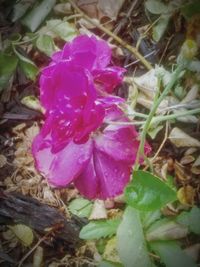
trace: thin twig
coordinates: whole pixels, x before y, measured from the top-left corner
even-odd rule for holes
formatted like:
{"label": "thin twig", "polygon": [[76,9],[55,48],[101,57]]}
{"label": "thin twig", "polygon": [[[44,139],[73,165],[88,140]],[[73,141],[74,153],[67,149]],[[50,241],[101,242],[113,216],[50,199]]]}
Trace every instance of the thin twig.
{"label": "thin twig", "polygon": [[[158,98],[159,90],[160,86],[158,86],[158,90],[155,97],[154,102],[154,103],[147,119],[144,124],[143,130],[142,131],[140,143],[137,154],[135,164],[135,169],[137,170],[139,166],[139,160],[141,155],[144,155],[144,146],[146,138],[147,132],[148,130],[154,115],[156,112],[156,111],[160,104],[172,88],[177,80],[177,79],[181,72],[183,68],[183,66],[178,66],[177,68],[172,75],[172,77],[170,81],[160,96]],[[158,83],[160,84],[161,80],[162,79],[158,79]]]}
{"label": "thin twig", "polygon": [[51,231],[46,234],[40,239],[39,240],[31,249],[31,250],[28,251],[28,253],[26,253],[22,259],[20,261],[18,265],[18,267],[21,267],[23,263],[32,253],[46,238],[51,232]]}
{"label": "thin twig", "polygon": [[164,138],[157,151],[154,156],[151,160],[152,164],[153,163],[155,159],[156,159],[163,147],[168,137],[169,123],[167,120],[166,125]]}
{"label": "thin twig", "polygon": [[150,63],[140,54],[136,48],[128,44],[119,37],[109,30],[97,22],[93,20],[82,11],[73,1],[69,0],[69,1],[75,10],[79,13],[88,21],[101,30],[109,36],[111,37],[121,45],[123,46],[133,54],[134,54],[134,56],[140,60],[147,69],[152,69],[152,67]]}
{"label": "thin twig", "polygon": [[[138,0],[133,0],[130,7],[129,7],[128,11],[125,15],[125,16],[120,22],[114,30],[113,33],[117,35],[125,25],[126,25],[127,21],[131,15],[133,10],[136,6],[138,4]],[[111,42],[112,42],[112,39],[114,38],[110,37],[108,41]]]}

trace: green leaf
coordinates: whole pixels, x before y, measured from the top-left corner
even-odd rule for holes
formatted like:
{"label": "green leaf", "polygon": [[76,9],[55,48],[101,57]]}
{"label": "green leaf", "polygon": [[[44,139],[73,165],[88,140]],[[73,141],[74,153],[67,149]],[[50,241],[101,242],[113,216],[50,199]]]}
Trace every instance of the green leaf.
{"label": "green leaf", "polygon": [[101,263],[97,266],[100,267],[123,267],[123,265],[119,263],[114,262],[105,260],[101,261],[103,262],[99,262]]}
{"label": "green leaf", "polygon": [[112,262],[121,263],[118,253],[117,248],[117,239],[115,235],[114,237],[113,237],[107,241],[107,243],[104,250],[103,257],[104,259]]}
{"label": "green leaf", "polygon": [[160,219],[161,215],[161,214],[160,210],[155,210],[157,211],[148,211],[150,212],[142,211],[140,213],[141,220],[142,222],[143,228],[147,229],[150,225],[159,219]]}
{"label": "green leaf", "polygon": [[171,241],[153,241],[155,242],[150,242],[150,246],[153,251],[160,256],[161,260],[165,265],[167,267],[197,267],[197,266],[192,258],[187,255],[175,242]]}
{"label": "green leaf", "polygon": [[176,219],[177,222],[183,225],[188,226],[190,231],[196,234],[200,235],[200,209],[197,207],[193,207],[190,212],[182,212]]}
{"label": "green leaf", "polygon": [[125,267],[130,267],[134,266],[141,267],[148,267],[152,266],[152,264],[148,255],[148,252],[146,246],[144,237],[141,223],[139,213],[138,211],[130,207],[127,207],[124,213],[122,222],[121,223],[118,228],[117,232],[118,248],[119,255],[121,260]]}
{"label": "green leaf", "polygon": [[4,54],[5,53],[0,52],[0,90],[6,87],[7,84],[9,80],[13,74],[17,66],[18,60],[16,56]]}
{"label": "green leaf", "polygon": [[48,56],[50,56],[57,50],[54,42],[52,37],[48,35],[44,35],[46,34],[42,35],[39,35],[39,36],[36,41],[36,45],[39,50],[44,53]]}
{"label": "green leaf", "polygon": [[166,218],[156,221],[156,222],[150,226],[146,233],[146,238],[148,241],[159,240],[171,240],[183,238],[187,236],[188,232],[188,227],[182,225],[176,222]]}
{"label": "green leaf", "polygon": [[190,2],[191,3],[186,4],[181,8],[181,12],[183,15],[184,16],[189,19],[189,17],[190,19],[193,15],[198,14],[200,13],[200,1],[198,0],[194,0]]}
{"label": "green leaf", "polygon": [[151,125],[151,127],[152,128],[148,129],[148,135],[152,138],[150,139],[155,139],[158,133],[162,130],[164,126],[162,125]]}
{"label": "green leaf", "polygon": [[81,232],[80,230],[80,235],[79,235],[81,239],[91,240],[92,239],[98,239],[102,237],[113,236],[111,235],[115,234],[119,225],[120,221],[119,219],[111,219],[111,220],[93,221],[88,224],[82,228]]}
{"label": "green leaf", "polygon": [[148,11],[153,14],[158,14],[156,15],[169,12],[169,10],[168,6],[161,1],[157,0],[148,0],[145,2],[145,6]]}
{"label": "green leaf", "polygon": [[157,42],[161,39],[165,32],[169,23],[171,16],[172,15],[165,14],[163,15],[161,15],[158,21],[153,28],[153,39]]}
{"label": "green leaf", "polygon": [[73,26],[69,23],[60,19],[53,19],[48,21],[47,22],[47,29],[51,32],[58,36],[62,39],[66,41],[71,41],[76,35],[77,37],[77,32],[74,26]]}
{"label": "green leaf", "polygon": [[157,210],[163,207],[168,203],[173,201],[177,199],[176,194],[177,193],[173,190],[157,177],[148,172],[142,171],[135,171],[133,174],[133,179],[128,185],[125,190],[125,198],[128,204],[133,207],[140,210],[146,211],[150,211]]}
{"label": "green leaf", "polygon": [[15,53],[19,59],[19,65],[22,70],[26,76],[28,78],[34,81],[35,80],[37,75],[39,71],[36,65],[29,59],[25,57],[16,50],[14,46],[13,49]]}
{"label": "green leaf", "polygon": [[198,60],[194,60],[190,61],[187,67],[190,71],[199,73],[200,71],[200,61]]}
{"label": "green leaf", "polygon": [[22,0],[18,2],[14,5],[12,13],[12,22],[14,22],[21,18],[26,12],[30,6],[31,7],[34,4],[35,0]]}
{"label": "green leaf", "polygon": [[69,207],[68,207],[71,213],[73,213],[73,214],[78,216],[79,217],[88,217],[90,215],[92,208],[93,204],[88,200],[81,198],[77,198],[79,199],[76,199],[70,202]]}
{"label": "green leaf", "polygon": [[25,225],[21,224],[16,224],[18,225],[10,226],[9,227],[15,235],[21,242],[24,246],[30,246],[32,243],[34,238],[32,229]]}
{"label": "green leaf", "polygon": [[55,4],[56,2],[56,0],[43,0],[40,4],[33,8],[31,10],[22,20],[22,24],[29,28],[32,32],[34,32],[44,20],[46,17],[48,15]]}

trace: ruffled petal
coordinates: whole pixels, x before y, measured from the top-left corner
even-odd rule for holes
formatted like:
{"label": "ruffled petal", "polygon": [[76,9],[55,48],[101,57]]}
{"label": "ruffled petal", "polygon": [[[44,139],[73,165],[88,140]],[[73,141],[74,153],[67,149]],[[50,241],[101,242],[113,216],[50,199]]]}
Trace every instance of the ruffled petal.
{"label": "ruffled petal", "polygon": [[67,185],[75,179],[77,178],[87,165],[90,159],[93,145],[91,140],[90,140],[84,144],[77,145],[72,141],[67,144],[63,149],[56,153],[52,153],[51,149],[51,145],[44,139],[39,134],[33,142],[32,151],[36,161],[36,166],[39,171],[46,177],[51,185],[58,187],[62,187]]}
{"label": "ruffled petal", "polygon": [[66,44],[63,50],[62,58],[64,59],[68,59],[72,60],[75,64],[88,69],[88,70],[99,69],[105,68],[110,62],[111,56],[111,50],[108,45],[104,40],[99,39],[99,40],[94,36],[81,35],[75,38],[74,38],[72,42],[68,44]]}
{"label": "ruffled petal", "polygon": [[44,69],[40,78],[40,92],[41,102],[44,107],[48,110],[58,108],[62,108],[62,103],[65,107],[67,103],[73,106],[73,108],[77,108],[83,106],[87,100],[87,105],[93,102],[96,98],[96,92],[93,85],[91,76],[88,71],[69,63],[69,62],[62,61]]}
{"label": "ruffled petal", "polygon": [[102,69],[98,69],[93,71],[92,73],[94,77],[95,84],[98,90],[101,91],[105,91],[108,93],[112,93],[117,86],[120,85],[123,79],[123,75],[126,70],[122,68],[118,67],[107,67],[109,68]]}
{"label": "ruffled petal", "polygon": [[130,178],[131,169],[131,165],[125,163],[114,159],[98,150],[94,149],[93,152],[93,156],[90,161],[87,167],[75,181],[74,184],[82,194],[86,197],[90,199],[94,199],[96,198],[101,199],[105,199],[113,197],[122,193],[124,188],[128,182]]}
{"label": "ruffled petal", "polygon": [[[140,141],[139,140],[139,136],[137,131],[134,126],[130,125],[123,125],[123,122],[128,122],[129,121],[122,111],[116,106],[111,106],[107,111],[104,121],[104,123],[108,122],[107,126],[103,128],[102,132],[95,136],[95,147],[99,150],[107,154],[117,160],[124,161],[133,164],[135,161]],[[151,148],[147,142],[145,144],[145,154],[148,154],[151,150]],[[118,125],[112,124],[112,122],[122,122],[122,124]]]}
{"label": "ruffled petal", "polygon": [[95,145],[97,149],[107,154],[117,160],[121,160],[133,164],[135,160],[139,144],[139,142],[137,138],[138,136],[137,132],[131,127],[124,127],[120,126],[116,127],[115,125],[114,129],[110,130],[106,130],[106,127],[105,129],[102,133],[96,136],[95,141]]}

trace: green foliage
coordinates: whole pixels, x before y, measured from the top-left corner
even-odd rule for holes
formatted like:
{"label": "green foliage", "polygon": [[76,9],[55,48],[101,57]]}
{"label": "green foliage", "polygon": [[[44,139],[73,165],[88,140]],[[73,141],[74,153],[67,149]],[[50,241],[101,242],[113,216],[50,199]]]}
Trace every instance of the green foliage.
{"label": "green foliage", "polygon": [[109,219],[111,220],[93,221],[91,222],[85,226],[84,226],[80,232],[80,238],[83,239],[89,240],[94,239],[98,239],[102,237],[106,237],[111,236],[116,233],[118,227],[120,222],[120,219]]}
{"label": "green foliage", "polygon": [[133,178],[132,180],[128,185],[125,190],[125,198],[128,204],[133,207],[140,210],[145,211],[154,211],[159,209],[163,207],[168,203],[173,201],[176,200],[176,192],[173,190],[167,185],[157,177],[148,172],[144,171],[135,171],[133,174]]}
{"label": "green foliage", "polygon": [[36,45],[39,50],[44,53],[48,56],[50,56],[56,51],[56,47],[55,45],[52,37],[48,35],[44,34],[45,35],[39,35],[39,36],[36,41]]}
{"label": "green foliage", "polygon": [[9,55],[5,53],[1,52],[0,53],[0,91],[5,88],[9,80],[14,73],[16,69],[18,61],[18,59],[13,55]]}
{"label": "green foliage", "polygon": [[181,12],[184,16],[185,17],[188,19],[192,17],[193,15],[198,14],[200,13],[200,1],[198,0],[192,0],[194,1],[189,1],[191,2],[187,3],[181,7]]}
{"label": "green foliage", "polygon": [[73,214],[78,216],[79,217],[88,217],[90,215],[92,208],[93,205],[89,200],[81,198],[77,198],[79,199],[76,199],[72,201],[71,202],[68,207],[71,213],[73,213]]}
{"label": "green foliage", "polygon": [[154,211],[150,211],[148,212],[144,211],[140,211],[140,216],[142,223],[144,229],[146,229],[153,223],[159,219],[160,219],[161,215],[161,214],[160,210],[156,210]]}
{"label": "green foliage", "polygon": [[177,222],[183,225],[188,226],[190,231],[196,234],[200,235],[200,209],[198,207],[194,207],[188,212],[182,212],[176,219]]}
{"label": "green foliage", "polygon": [[32,229],[25,225],[21,224],[17,224],[13,226],[9,226],[9,227],[15,235],[20,242],[25,246],[26,246],[26,247],[31,245],[34,239],[34,237]]}
{"label": "green foliage", "polygon": [[34,81],[35,80],[38,73],[38,69],[36,65],[35,65],[33,61],[32,61],[26,57],[25,57],[16,50],[14,46],[13,49],[15,53],[19,60],[19,66],[22,70],[26,76],[28,78]]}
{"label": "green foliage", "polygon": [[165,218],[160,220],[159,220],[152,224],[148,229],[146,233],[146,238],[148,241],[159,240],[169,240],[180,239],[186,237],[188,233],[188,227],[186,226],[184,226],[174,221],[167,218]]}
{"label": "green foliage", "polygon": [[52,19],[47,21],[45,26],[40,29],[37,33],[38,37],[36,41],[36,46],[37,48],[48,56],[51,56],[53,52],[59,50],[56,46],[53,39],[58,37],[65,41],[69,41],[73,39],[77,34],[75,27],[66,21],[59,19]]}
{"label": "green foliage", "polygon": [[162,14],[159,19],[155,26],[153,28],[153,39],[157,42],[161,39],[165,32],[168,26],[169,22],[171,18],[171,14]]}
{"label": "green foliage", "polygon": [[31,9],[22,20],[23,26],[24,24],[27,28],[33,32],[39,27],[46,17],[48,15],[55,4],[56,2],[56,0],[43,0],[43,1]]}
{"label": "green foliage", "polygon": [[134,266],[141,267],[148,267],[152,266],[152,264],[148,255],[148,251],[147,250],[143,233],[142,225],[140,219],[139,212],[131,207],[127,207],[124,213],[122,222],[119,226],[117,233],[118,246],[118,250],[120,258],[125,267],[130,267]]}
{"label": "green foliage", "polygon": [[123,267],[123,265],[119,263],[114,262],[105,260],[104,260],[97,266],[100,267]]}
{"label": "green foliage", "polygon": [[14,22],[18,20],[19,19],[24,16],[28,9],[34,4],[35,0],[20,0],[22,1],[18,1],[14,6],[12,12],[12,22]]}
{"label": "green foliage", "polygon": [[161,260],[165,265],[167,267],[197,267],[197,266],[192,258],[187,255],[179,246],[178,244],[172,241],[166,241],[164,242],[160,241],[156,241],[150,243],[151,248],[156,254],[160,256]]}
{"label": "green foliage", "polygon": [[67,41],[71,41],[76,35],[77,37],[77,32],[74,26],[73,26],[69,23],[66,21],[59,19],[50,19],[52,20],[48,20],[46,24],[47,30],[48,31],[52,34],[59,37],[64,40]]}
{"label": "green foliage", "polygon": [[167,13],[171,11],[171,9],[168,5],[163,2],[159,0],[148,0],[145,2],[145,6],[148,11],[153,14],[159,15],[163,13]]}

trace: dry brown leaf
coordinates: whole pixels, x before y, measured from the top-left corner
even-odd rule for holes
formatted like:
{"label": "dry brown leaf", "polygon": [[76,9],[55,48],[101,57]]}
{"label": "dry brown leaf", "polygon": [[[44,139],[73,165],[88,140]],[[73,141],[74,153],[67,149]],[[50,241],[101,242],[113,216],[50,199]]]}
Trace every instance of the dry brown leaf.
{"label": "dry brown leaf", "polygon": [[121,8],[125,0],[99,0],[97,5],[98,9],[100,12],[100,18],[104,17],[108,17],[113,20],[117,20],[116,19]]}
{"label": "dry brown leaf", "polygon": [[92,210],[91,214],[89,218],[89,220],[103,219],[107,219],[107,214],[105,206],[104,201],[100,200],[95,200]]}
{"label": "dry brown leaf", "polygon": [[190,136],[183,131],[177,127],[176,127],[174,128],[173,128],[168,138],[176,147],[200,147],[200,141]]}
{"label": "dry brown leaf", "polygon": [[44,255],[43,248],[40,246],[38,246],[35,251],[33,257],[33,267],[40,267],[44,264],[42,264],[43,260],[43,253]]}
{"label": "dry brown leaf", "polygon": [[177,195],[177,197],[181,204],[188,205],[192,205],[194,204],[195,190],[192,186],[188,185],[183,187],[182,187],[178,190]]}
{"label": "dry brown leaf", "polygon": [[76,0],[77,5],[89,16],[92,18],[95,18],[100,20],[103,18],[108,18],[112,20],[114,20],[116,19],[123,4],[125,0]]}
{"label": "dry brown leaf", "polygon": [[192,148],[188,148],[185,152],[184,155],[187,156],[185,155],[190,155],[196,152],[197,150],[197,148],[191,147]]}
{"label": "dry brown leaf", "polygon": [[174,166],[175,174],[177,178],[180,182],[184,182],[189,180],[191,177],[189,176],[188,175],[184,167],[185,166],[183,166],[179,163],[176,161],[175,160]]}
{"label": "dry brown leaf", "polygon": [[185,165],[189,164],[193,162],[194,162],[195,159],[194,156],[190,155],[185,155],[185,156],[181,158],[180,163],[180,164]]}
{"label": "dry brown leaf", "polygon": [[58,3],[60,4],[56,4],[53,8],[54,11],[56,15],[68,15],[72,13],[72,11],[71,4],[69,3]]}
{"label": "dry brown leaf", "polygon": [[4,167],[6,165],[7,161],[6,157],[2,154],[0,154],[0,168]]}
{"label": "dry brown leaf", "polygon": [[108,241],[105,248],[103,255],[103,258],[109,261],[116,262],[120,263],[121,262],[119,256],[117,249],[117,239],[118,238],[114,237]]}
{"label": "dry brown leaf", "polygon": [[195,161],[193,165],[193,167],[197,167],[200,166],[200,154]]}
{"label": "dry brown leaf", "polygon": [[191,246],[186,248],[185,250],[184,248],[185,253],[191,257],[196,261],[197,261],[200,253],[200,244],[199,243],[197,244],[191,245]]}

